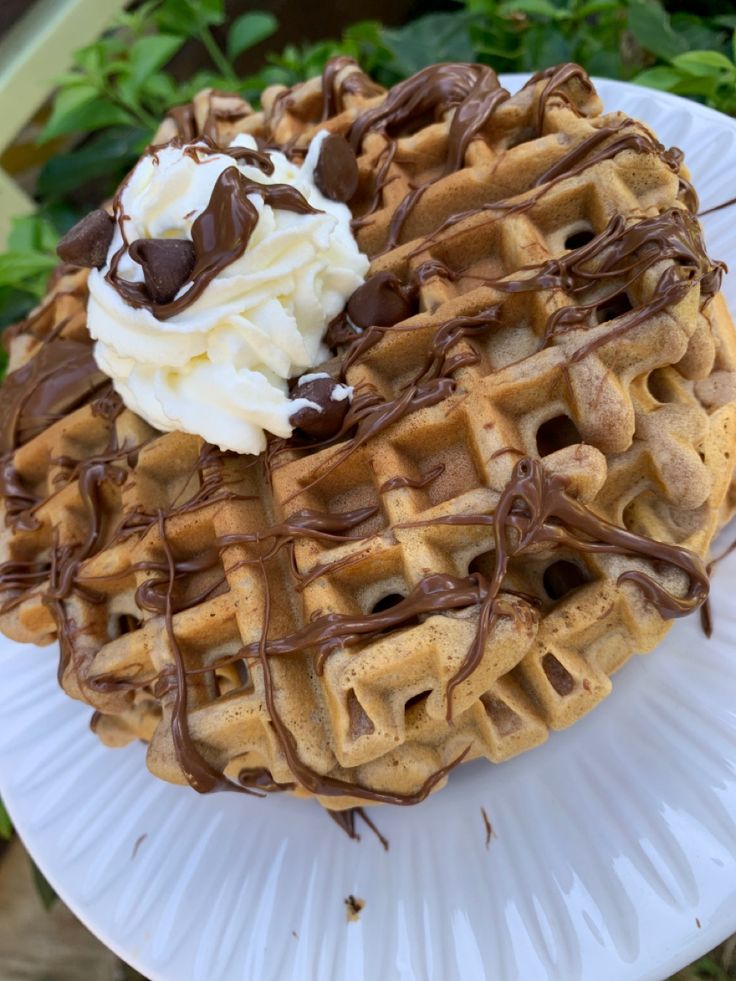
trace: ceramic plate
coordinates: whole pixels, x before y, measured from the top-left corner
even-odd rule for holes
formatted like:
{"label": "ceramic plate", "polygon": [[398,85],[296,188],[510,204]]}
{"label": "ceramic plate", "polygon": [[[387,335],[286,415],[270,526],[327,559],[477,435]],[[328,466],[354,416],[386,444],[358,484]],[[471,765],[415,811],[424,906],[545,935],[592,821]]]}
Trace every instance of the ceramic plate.
{"label": "ceramic plate", "polygon": [[[379,810],[375,817],[391,845],[387,854],[369,832],[359,844],[347,839],[314,804],[276,797],[262,801],[228,794],[206,797],[156,781],[145,769],[142,744],[115,752],[103,748],[88,730],[89,710],[67,699],[55,686],[56,650],[37,650],[3,641],[0,650],[0,792],[26,844],[49,881],[83,922],[121,956],[154,981],[401,979],[422,981],[544,979],[662,979],[736,931],[736,581],[736,555],[721,565],[714,586],[715,636],[707,642],[695,618],[678,623],[658,651],[630,661],[616,677],[612,695],[589,716],[533,752],[499,767],[473,762],[453,775],[448,788],[417,808]],[[736,169],[736,122],[688,101],[625,84],[601,80],[599,90],[608,108],[619,108],[650,123],[665,143],[683,146],[705,209],[736,194],[730,181]],[[711,255],[736,263],[736,207],[704,219]],[[344,901],[350,893],[366,903],[357,922],[347,922]],[[726,279],[726,293],[736,310],[736,275]],[[481,809],[485,809],[495,831],[488,847]],[[515,76],[505,82],[514,89],[523,79]]]}

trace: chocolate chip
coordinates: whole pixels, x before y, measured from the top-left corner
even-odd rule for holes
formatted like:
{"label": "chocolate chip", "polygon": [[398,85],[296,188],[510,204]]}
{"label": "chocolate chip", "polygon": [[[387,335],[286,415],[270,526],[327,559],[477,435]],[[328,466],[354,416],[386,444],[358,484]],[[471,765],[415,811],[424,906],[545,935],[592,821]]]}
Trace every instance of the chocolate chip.
{"label": "chocolate chip", "polygon": [[358,186],[359,174],[355,152],[346,138],[339,134],[333,133],[325,137],[322,143],[314,173],[315,182],[320,191],[331,200],[347,202],[355,195]]}
{"label": "chocolate chip", "polygon": [[191,241],[182,239],[138,239],[129,246],[129,256],[142,266],[146,285],[151,298],[155,303],[164,304],[172,301],[180,289],[189,279],[195,263],[195,249]]}
{"label": "chocolate chip", "polygon": [[99,268],[106,264],[107,253],[114,234],[114,219],[102,209],[96,209],[76,223],[61,239],[57,247],[57,254],[62,261],[80,267]]}
{"label": "chocolate chip", "polygon": [[353,293],[347,305],[347,312],[352,322],[358,327],[383,326],[391,326],[411,316],[415,311],[414,297],[416,292],[410,287],[404,286],[393,273],[383,271],[375,274]]}
{"label": "chocolate chip", "polygon": [[306,435],[319,440],[328,439],[338,434],[341,428],[349,407],[349,399],[335,400],[331,397],[337,384],[332,378],[322,377],[299,383],[291,394],[294,399],[307,399],[317,404],[321,408],[304,407],[291,416],[290,420],[293,426]]}

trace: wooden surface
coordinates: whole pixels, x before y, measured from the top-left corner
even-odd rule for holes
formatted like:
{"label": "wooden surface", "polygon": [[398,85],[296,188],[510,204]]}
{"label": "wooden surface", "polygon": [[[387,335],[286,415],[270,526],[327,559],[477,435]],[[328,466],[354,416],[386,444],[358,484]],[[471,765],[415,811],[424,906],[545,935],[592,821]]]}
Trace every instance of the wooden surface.
{"label": "wooden surface", "polygon": [[76,920],[72,913],[59,901],[49,912],[44,909],[33,884],[29,862],[21,843],[17,838],[4,850],[0,859],[0,981],[128,981],[139,976],[129,972],[121,962]]}

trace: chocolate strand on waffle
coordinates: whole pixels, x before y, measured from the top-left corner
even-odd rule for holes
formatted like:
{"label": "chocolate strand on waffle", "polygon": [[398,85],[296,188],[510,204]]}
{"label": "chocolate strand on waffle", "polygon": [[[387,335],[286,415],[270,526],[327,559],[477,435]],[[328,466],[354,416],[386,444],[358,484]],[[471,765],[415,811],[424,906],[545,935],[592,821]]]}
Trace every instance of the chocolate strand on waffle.
{"label": "chocolate strand on waffle", "polygon": [[[84,273],[60,277],[36,316],[11,337],[11,391],[24,416],[3,456],[2,629],[26,640],[64,639],[63,685],[97,709],[96,732],[112,745],[140,736],[149,741],[149,767],[162,778],[208,788],[310,794],[334,810],[372,801],[416,802],[441,783],[453,764],[482,755],[497,762],[532,747],[585,713],[610,691],[610,675],[635,651],[648,650],[662,638],[670,618],[698,607],[708,590],[703,564],[713,534],[728,516],[736,424],[736,359],[731,322],[718,291],[722,269],[706,257],[680,152],[664,149],[646,127],[618,113],[604,115],[588,77],[575,65],[545,72],[509,96],[481,66],[438,66],[421,77],[432,95],[421,119],[405,111],[417,81],[387,95],[347,59],[339,59],[319,77],[294,88],[267,90],[258,113],[234,97],[205,91],[176,116],[183,143],[204,133],[217,149],[243,131],[299,160],[320,128],[347,138],[357,147],[358,188],[350,203],[357,242],[373,259],[369,278],[334,329],[337,359],[328,370],[354,388],[354,401],[338,433],[321,441],[298,432],[255,459],[223,453],[181,433],[158,434],[126,409],[112,419],[90,409],[100,392],[76,390],[55,403],[26,398],[28,378],[44,381],[44,361],[29,369],[49,338],[75,341],[90,355],[84,320]],[[126,478],[102,476],[92,496],[79,486],[84,462],[99,460],[113,445],[137,450],[110,463]],[[155,142],[178,136],[170,121]]]}

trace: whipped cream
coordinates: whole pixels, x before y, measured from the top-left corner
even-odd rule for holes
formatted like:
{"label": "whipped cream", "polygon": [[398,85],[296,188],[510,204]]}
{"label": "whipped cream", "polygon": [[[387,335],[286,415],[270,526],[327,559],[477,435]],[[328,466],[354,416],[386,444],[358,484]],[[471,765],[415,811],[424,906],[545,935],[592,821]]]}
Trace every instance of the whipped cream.
{"label": "whipped cream", "polygon": [[[129,305],[105,278],[110,263],[124,242],[118,227],[108,250],[106,266],[91,272],[89,281],[88,328],[96,341],[94,357],[128,407],[161,431],[180,430],[199,435],[224,450],[256,454],[266,447],[265,430],[284,438],[294,431],[289,419],[309,400],[288,398],[287,380],[320,363],[329,355],[322,341],[327,324],[343,309],[348,298],[363,282],[370,262],[359,250],[350,228],[350,211],[346,205],[326,198],[314,183],[314,170],[326,131],[316,135],[301,168],[279,152],[269,152],[275,170],[269,177],[256,167],[221,153],[202,154],[198,162],[180,147],[167,146],[139,160],[118,200],[126,240],[171,238],[190,239],[193,222],[207,208],[216,180],[225,169],[236,166],[242,174],[261,184],[285,183],[294,186],[320,214],[300,214],[267,205],[257,193],[247,195],[259,217],[244,253],[215,276],[196,300],[167,320],[159,320],[148,308]],[[124,253],[117,268],[118,279],[143,283],[143,268]],[[252,137],[240,134],[230,146],[257,148]]]}

